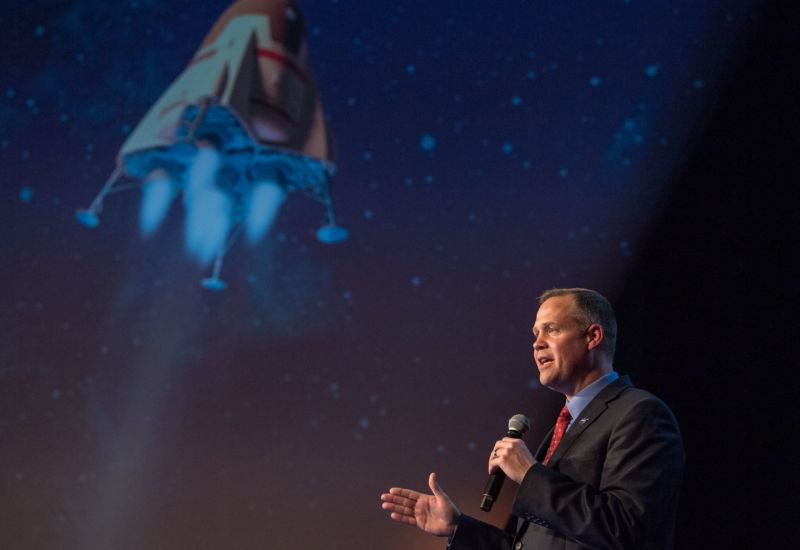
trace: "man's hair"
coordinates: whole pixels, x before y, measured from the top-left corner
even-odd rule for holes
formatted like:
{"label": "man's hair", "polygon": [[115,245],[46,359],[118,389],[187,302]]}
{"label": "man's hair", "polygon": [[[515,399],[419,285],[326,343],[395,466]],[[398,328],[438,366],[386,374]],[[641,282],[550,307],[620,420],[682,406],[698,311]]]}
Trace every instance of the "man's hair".
{"label": "man's hair", "polygon": [[613,309],[609,301],[601,294],[593,290],[582,288],[554,288],[543,293],[537,300],[540,305],[550,298],[565,296],[573,296],[575,305],[575,317],[585,328],[594,323],[600,324],[604,332],[604,339],[601,346],[609,359],[613,358],[615,352],[617,336],[617,323]]}

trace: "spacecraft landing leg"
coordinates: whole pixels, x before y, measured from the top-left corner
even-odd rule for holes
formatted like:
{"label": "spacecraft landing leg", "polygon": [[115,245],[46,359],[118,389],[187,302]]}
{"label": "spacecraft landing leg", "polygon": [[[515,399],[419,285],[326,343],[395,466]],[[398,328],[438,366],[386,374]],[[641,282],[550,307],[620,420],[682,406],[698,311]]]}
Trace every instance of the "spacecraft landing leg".
{"label": "spacecraft landing leg", "polygon": [[224,255],[224,251],[221,251],[215,259],[213,271],[211,276],[201,280],[201,286],[208,290],[219,291],[225,290],[227,286],[226,282],[220,278],[221,267]]}
{"label": "spacecraft landing leg", "polygon": [[336,224],[332,200],[326,187],[318,191],[319,194],[318,199],[324,204],[326,211],[327,224],[324,225],[317,230],[316,236],[319,241],[325,244],[334,244],[342,242],[349,238],[349,231],[345,228]]}
{"label": "spacecraft landing leg", "polygon": [[76,219],[83,225],[90,228],[96,228],[99,224],[99,214],[102,209],[103,200],[107,194],[109,194],[121,175],[121,168],[117,167],[102,188],[91,204],[88,209],[80,209],[75,212]]}
{"label": "spacecraft landing leg", "polygon": [[227,284],[220,276],[222,266],[224,258],[227,252],[236,240],[242,228],[242,224],[238,223],[230,233],[225,245],[218,249],[215,260],[211,276],[202,279],[200,283],[203,288],[215,291],[221,291],[226,289]]}
{"label": "spacecraft landing leg", "polygon": [[321,242],[327,244],[336,244],[345,241],[349,236],[349,232],[346,228],[332,224],[328,224],[319,228],[316,233],[317,239]]}

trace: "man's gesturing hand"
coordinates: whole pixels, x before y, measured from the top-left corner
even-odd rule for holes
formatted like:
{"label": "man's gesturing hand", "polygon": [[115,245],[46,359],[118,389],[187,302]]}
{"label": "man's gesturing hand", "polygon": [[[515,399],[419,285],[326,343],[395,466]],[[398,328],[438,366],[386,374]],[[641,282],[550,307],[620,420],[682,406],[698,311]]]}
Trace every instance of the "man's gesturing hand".
{"label": "man's gesturing hand", "polygon": [[400,488],[391,488],[388,493],[381,494],[382,508],[391,512],[390,516],[393,520],[411,525],[415,525],[423,531],[436,536],[453,536],[460,514],[459,510],[438,484],[435,473],[431,473],[429,477],[429,486],[433,494],[424,494],[413,490]]}

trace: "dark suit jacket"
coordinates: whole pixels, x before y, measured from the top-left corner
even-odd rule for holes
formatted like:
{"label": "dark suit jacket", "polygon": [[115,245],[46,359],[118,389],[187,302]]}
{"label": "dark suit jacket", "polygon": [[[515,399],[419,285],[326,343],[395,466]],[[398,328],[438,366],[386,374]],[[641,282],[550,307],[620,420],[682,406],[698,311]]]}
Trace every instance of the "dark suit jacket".
{"label": "dark suit jacket", "polygon": [[[671,549],[679,490],[684,462],[684,450],[676,420],[667,406],[652,394],[634,387],[628,377],[622,377],[606,387],[591,401],[565,434],[546,467],[538,462],[529,469],[521,483],[513,507],[516,525],[505,531],[463,515],[449,548],[453,550],[498,550],[526,548],[530,550],[624,549],[637,550]],[[541,444],[535,456],[542,461],[552,434],[552,430]]]}

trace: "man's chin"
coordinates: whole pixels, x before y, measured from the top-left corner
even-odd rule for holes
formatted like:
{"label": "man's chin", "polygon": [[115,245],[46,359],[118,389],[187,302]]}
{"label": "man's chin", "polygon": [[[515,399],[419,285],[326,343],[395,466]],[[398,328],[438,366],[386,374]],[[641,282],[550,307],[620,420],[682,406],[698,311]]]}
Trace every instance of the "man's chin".
{"label": "man's chin", "polygon": [[540,385],[549,389],[553,391],[559,392],[558,385],[558,381],[556,376],[550,376],[546,373],[540,373],[539,379]]}

